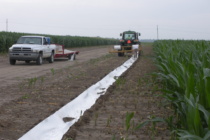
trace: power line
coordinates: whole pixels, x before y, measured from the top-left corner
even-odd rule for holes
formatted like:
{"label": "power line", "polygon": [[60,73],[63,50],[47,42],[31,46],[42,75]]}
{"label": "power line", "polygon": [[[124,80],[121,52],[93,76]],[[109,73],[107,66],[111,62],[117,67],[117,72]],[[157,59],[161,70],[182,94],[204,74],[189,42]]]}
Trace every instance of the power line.
{"label": "power line", "polygon": [[157,27],[157,41],[159,38],[158,28],[158,24]]}
{"label": "power line", "polygon": [[8,32],[8,19],[6,19],[6,32]]}

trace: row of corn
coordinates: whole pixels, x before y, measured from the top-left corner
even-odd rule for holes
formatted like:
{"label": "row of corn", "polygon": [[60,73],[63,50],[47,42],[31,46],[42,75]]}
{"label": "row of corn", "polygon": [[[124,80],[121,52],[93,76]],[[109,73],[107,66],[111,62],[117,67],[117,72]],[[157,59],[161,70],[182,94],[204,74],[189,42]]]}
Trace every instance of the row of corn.
{"label": "row of corn", "polygon": [[162,81],[164,86],[164,96],[172,105],[175,111],[176,121],[176,126],[175,130],[179,139],[190,140],[210,140],[210,41],[195,41],[173,40],[162,40],[154,43],[155,60],[157,65],[159,69],[158,74]]}
{"label": "row of corn", "polygon": [[[88,37],[72,36],[65,36],[47,35],[43,35],[46,36],[51,37],[51,43],[59,44],[63,45],[67,48],[74,47],[91,46],[102,45],[108,45],[117,44],[118,40],[109,38],[92,37]],[[9,47],[11,47],[20,36],[27,35],[34,35],[32,34],[21,33],[11,32],[0,32],[0,53],[2,53],[7,52]]]}

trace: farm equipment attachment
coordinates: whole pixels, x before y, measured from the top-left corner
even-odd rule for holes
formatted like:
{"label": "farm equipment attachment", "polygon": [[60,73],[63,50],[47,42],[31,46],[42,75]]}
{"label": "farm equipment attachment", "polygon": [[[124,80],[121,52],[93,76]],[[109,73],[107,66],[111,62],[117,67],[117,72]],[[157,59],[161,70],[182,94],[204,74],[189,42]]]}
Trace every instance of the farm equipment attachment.
{"label": "farm equipment attachment", "polygon": [[141,44],[138,38],[139,35],[140,37],[140,33],[133,31],[126,31],[122,33],[119,35],[123,37],[122,38],[120,41],[120,45],[116,45],[111,49],[108,51],[111,53],[118,53],[118,56],[123,56],[129,54],[133,54],[135,58],[136,57],[139,56],[141,54],[141,50],[142,50]]}
{"label": "farm equipment attachment", "polygon": [[55,59],[58,58],[68,58],[70,60],[75,60],[76,58],[76,54],[79,54],[79,51],[73,51],[65,49],[64,50],[64,46],[63,45],[55,44],[54,43],[55,49],[55,57],[54,55]]}

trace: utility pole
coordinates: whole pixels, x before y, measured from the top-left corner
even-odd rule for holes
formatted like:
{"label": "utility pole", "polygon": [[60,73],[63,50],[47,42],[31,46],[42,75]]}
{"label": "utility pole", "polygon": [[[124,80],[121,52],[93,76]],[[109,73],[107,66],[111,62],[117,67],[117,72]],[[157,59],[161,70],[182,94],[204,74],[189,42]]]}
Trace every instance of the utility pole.
{"label": "utility pole", "polygon": [[6,32],[8,32],[8,19],[6,19]]}
{"label": "utility pole", "polygon": [[157,41],[159,38],[158,28],[158,24],[157,27]]}

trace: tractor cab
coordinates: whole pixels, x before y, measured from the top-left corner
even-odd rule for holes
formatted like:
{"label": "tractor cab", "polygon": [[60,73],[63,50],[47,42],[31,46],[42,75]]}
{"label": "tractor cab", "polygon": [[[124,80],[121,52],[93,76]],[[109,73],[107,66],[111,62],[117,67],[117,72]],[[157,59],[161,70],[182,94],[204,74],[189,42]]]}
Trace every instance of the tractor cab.
{"label": "tractor cab", "polygon": [[138,38],[139,35],[140,37],[140,33],[133,31],[126,31],[120,34],[121,37],[122,35],[122,40],[121,38],[120,43],[122,46],[125,46],[129,44],[139,44],[140,42]]}
{"label": "tractor cab", "polygon": [[133,31],[125,31],[119,35],[123,37],[120,39],[120,43],[119,45],[115,45],[113,49],[110,49],[109,53],[118,53],[118,56],[123,56],[129,54],[133,54],[135,51],[137,55],[138,53],[138,57],[141,53],[141,49],[142,50],[141,44],[138,38],[140,35],[140,33]]}

